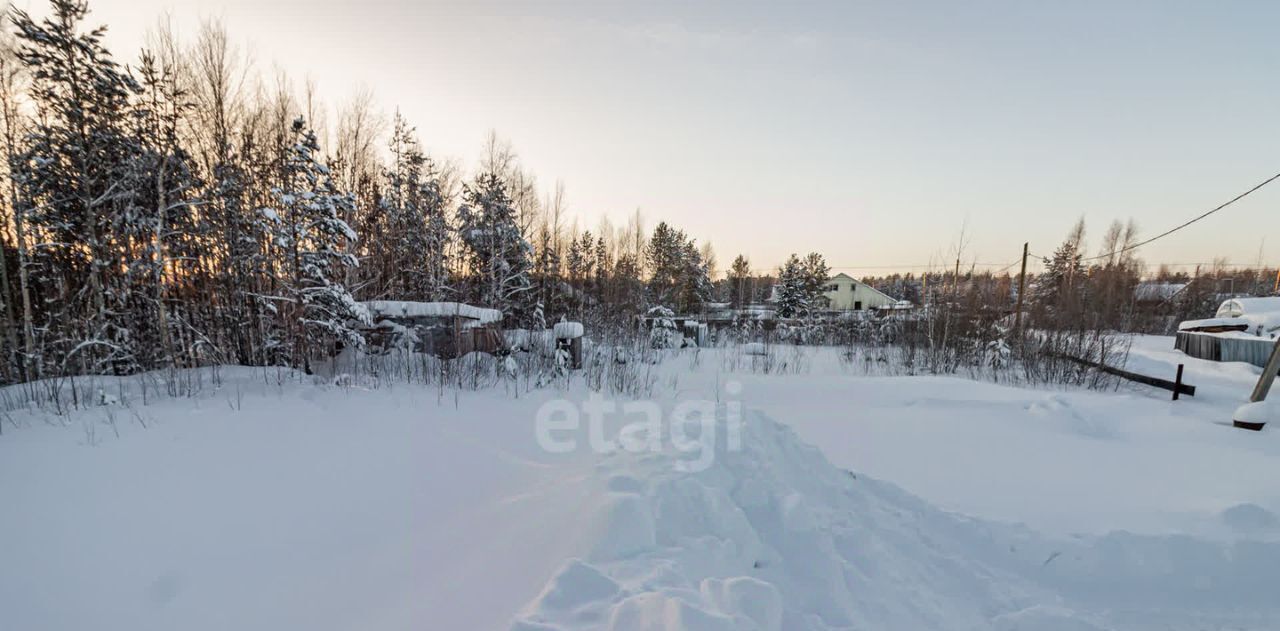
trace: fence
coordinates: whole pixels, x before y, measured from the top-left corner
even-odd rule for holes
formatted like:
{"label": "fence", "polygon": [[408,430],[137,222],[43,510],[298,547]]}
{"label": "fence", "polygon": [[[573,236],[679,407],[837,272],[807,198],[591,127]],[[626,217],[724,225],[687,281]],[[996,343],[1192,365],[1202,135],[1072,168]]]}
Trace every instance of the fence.
{"label": "fence", "polygon": [[1179,363],[1176,375],[1176,379],[1172,381],[1147,375],[1136,373],[1093,361],[1066,355],[1057,355],[1067,360],[1098,369],[1105,373],[1113,375],[1132,381],[1167,390],[1173,392],[1173,400],[1178,400],[1181,393],[1190,396],[1195,396],[1196,386],[1182,383],[1183,365]]}
{"label": "fence", "polygon": [[1264,367],[1277,341],[1262,337],[1252,338],[1241,336],[1223,336],[1210,334],[1189,332],[1178,332],[1176,336],[1175,348],[1192,357],[1214,361],[1229,362],[1246,362],[1260,367]]}

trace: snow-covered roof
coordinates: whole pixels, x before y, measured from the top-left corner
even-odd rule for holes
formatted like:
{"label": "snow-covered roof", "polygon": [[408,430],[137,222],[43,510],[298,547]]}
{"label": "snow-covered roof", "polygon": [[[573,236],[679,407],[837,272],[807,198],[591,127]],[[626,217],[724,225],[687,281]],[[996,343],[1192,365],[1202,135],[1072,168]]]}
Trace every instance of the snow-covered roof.
{"label": "snow-covered roof", "polygon": [[582,323],[578,322],[559,322],[554,324],[553,329],[554,336],[558,339],[575,339],[584,336],[584,327]]}
{"label": "snow-covered roof", "polygon": [[1218,315],[1232,317],[1247,314],[1256,314],[1270,312],[1280,312],[1280,296],[1275,297],[1250,297],[1234,298],[1224,301],[1218,309]]}
{"label": "snow-covered roof", "polygon": [[1224,317],[1222,318],[1214,318],[1183,321],[1178,326],[1178,331],[1187,331],[1196,329],[1213,328],[1238,327],[1249,327],[1249,321],[1241,318],[1236,318]]}
{"label": "snow-covered roof", "polygon": [[380,318],[407,317],[433,317],[458,316],[475,320],[482,324],[486,324],[501,321],[503,316],[500,310],[477,307],[463,303],[453,302],[424,302],[377,300],[363,303],[376,320]]}
{"label": "snow-covered roof", "polygon": [[1161,282],[1150,281],[1138,283],[1134,289],[1134,300],[1149,302],[1154,301],[1165,301],[1171,299],[1187,287],[1187,283]]}
{"label": "snow-covered roof", "polygon": [[898,302],[898,299],[883,292],[870,285],[863,283],[859,281],[865,288],[873,292],[882,296],[886,299],[894,302]]}
{"label": "snow-covered roof", "polygon": [[1238,318],[1248,321],[1253,330],[1260,326],[1263,332],[1271,333],[1280,329],[1280,297],[1254,297],[1250,298],[1233,298],[1223,302],[1216,313],[1217,317],[1225,317]]}
{"label": "snow-covered roof", "polygon": [[911,301],[905,300],[896,300],[893,304],[880,307],[879,308],[883,310],[907,310],[914,309],[915,305]]}

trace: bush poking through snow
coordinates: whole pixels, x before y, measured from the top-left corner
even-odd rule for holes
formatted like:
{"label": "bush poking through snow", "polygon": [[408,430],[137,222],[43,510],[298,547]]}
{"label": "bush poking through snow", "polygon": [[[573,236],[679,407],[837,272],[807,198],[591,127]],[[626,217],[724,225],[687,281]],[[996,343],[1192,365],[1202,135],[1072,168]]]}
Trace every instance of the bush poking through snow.
{"label": "bush poking through snow", "polygon": [[678,348],[681,344],[683,337],[677,329],[674,320],[674,312],[670,309],[659,305],[648,310],[648,315],[652,320],[649,336],[650,347],[654,349],[671,349]]}

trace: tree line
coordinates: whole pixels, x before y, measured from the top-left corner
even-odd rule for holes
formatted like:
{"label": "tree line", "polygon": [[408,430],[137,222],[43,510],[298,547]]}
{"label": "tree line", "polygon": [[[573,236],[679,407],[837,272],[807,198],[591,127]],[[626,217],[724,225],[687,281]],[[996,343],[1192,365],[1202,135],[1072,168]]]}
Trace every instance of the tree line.
{"label": "tree line", "polygon": [[[1056,330],[1073,329],[1160,334],[1171,334],[1179,321],[1212,317],[1221,301],[1233,296],[1271,296],[1280,282],[1278,271],[1258,263],[1252,266],[1230,266],[1224,258],[1188,271],[1176,271],[1169,265],[1148,266],[1130,247],[1139,241],[1136,223],[1115,221],[1108,225],[1091,256],[1085,221],[1079,220],[1052,253],[1041,261],[1039,272],[1027,274],[1022,306],[1028,325],[1043,329]],[[1014,266],[995,272],[962,267],[958,272],[938,270],[917,274],[895,274],[864,279],[867,283],[888,294],[915,304],[962,304],[1000,316],[1011,312],[1018,306],[1019,270]]]}
{"label": "tree line", "polygon": [[510,145],[491,133],[473,173],[426,150],[410,122],[397,112],[387,124],[366,92],[341,107],[330,130],[314,84],[297,91],[284,75],[260,76],[220,22],[207,20],[187,44],[161,24],[133,64],[120,63],[104,45],[105,27],[89,26],[86,0],[51,0],[48,17],[37,18],[20,9],[9,10],[0,41],[0,126],[5,188],[0,210],[0,381],[10,382],[62,375],[112,373],[223,363],[304,367],[343,344],[359,344],[358,327],[367,316],[360,302],[379,299],[469,302],[503,310],[508,327],[543,327],[561,317],[622,322],[656,304],[691,313],[719,293],[714,249],[665,222],[648,231],[638,210],[622,227],[603,221],[594,232],[569,221],[563,185],[543,194]]}
{"label": "tree line", "polygon": [[[650,231],[638,210],[618,226],[604,220],[589,230],[570,220],[564,186],[543,190],[510,145],[490,133],[474,170],[430,153],[399,111],[385,121],[369,93],[358,93],[330,117],[313,83],[298,88],[283,74],[260,75],[220,22],[207,20],[187,43],[161,23],[132,64],[119,63],[103,43],[106,28],[88,26],[86,0],[51,0],[47,18],[11,8],[0,31],[0,147],[4,189],[0,199],[0,382],[226,363],[306,367],[341,345],[361,343],[358,328],[367,316],[360,302],[378,299],[466,302],[501,309],[509,328],[543,328],[563,317],[606,326],[634,326],[636,316],[658,305],[679,314],[697,313],[714,301],[738,308],[775,298],[779,316],[805,319],[820,311],[830,270],[819,254],[793,255],[774,273],[758,274],[742,254],[721,274],[713,247],[662,221]],[[1121,329],[1139,326],[1132,290],[1141,272],[1141,262],[1123,256],[1085,263],[1082,224],[1029,284],[1027,311],[1038,326],[1083,322]],[[958,301],[1007,310],[1017,298],[1012,276],[968,272],[865,279],[890,295],[921,305]],[[1136,238],[1134,226],[1116,224],[1105,234],[1102,252],[1114,251]],[[1195,282],[1180,308],[1196,315],[1205,306],[1187,296],[1217,296]]]}

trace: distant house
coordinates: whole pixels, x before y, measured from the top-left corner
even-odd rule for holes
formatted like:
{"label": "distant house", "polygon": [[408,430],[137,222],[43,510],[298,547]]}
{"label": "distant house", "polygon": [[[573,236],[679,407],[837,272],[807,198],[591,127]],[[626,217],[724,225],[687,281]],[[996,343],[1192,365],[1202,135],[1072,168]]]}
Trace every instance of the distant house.
{"label": "distant house", "polygon": [[844,273],[838,273],[830,279],[825,296],[828,301],[828,309],[842,311],[860,311],[897,307],[900,301]]}
{"label": "distant house", "polygon": [[1138,283],[1134,288],[1134,302],[1141,306],[1158,305],[1172,301],[1187,288],[1188,283],[1166,282],[1147,281]]}

